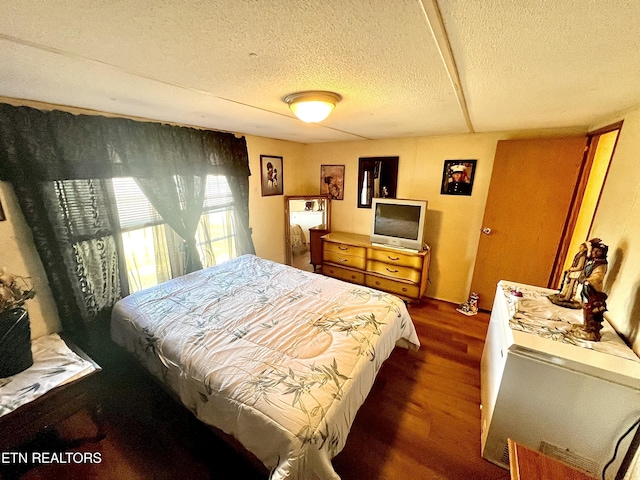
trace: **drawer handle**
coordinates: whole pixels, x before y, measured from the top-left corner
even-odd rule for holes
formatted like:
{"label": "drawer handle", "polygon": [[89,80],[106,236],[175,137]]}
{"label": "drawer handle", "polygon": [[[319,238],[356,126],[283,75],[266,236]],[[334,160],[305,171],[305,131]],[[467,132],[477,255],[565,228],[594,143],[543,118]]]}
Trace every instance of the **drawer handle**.
{"label": "drawer handle", "polygon": [[356,277],[357,276],[353,275],[352,274],[351,279],[355,279]]}
{"label": "drawer handle", "polygon": [[378,281],[375,282],[376,285],[380,285],[380,282]]}
{"label": "drawer handle", "polygon": [[348,262],[348,259],[344,259],[339,257],[338,258],[339,261],[344,263]]}
{"label": "drawer handle", "polygon": [[394,257],[388,256],[388,259],[394,261],[395,261],[399,260],[399,257]]}
{"label": "drawer handle", "polygon": [[338,248],[341,250],[346,251],[350,248],[343,246],[339,245]]}
{"label": "drawer handle", "polygon": [[405,287],[403,287],[402,290],[403,292],[407,292],[407,288]]}
{"label": "drawer handle", "polygon": [[387,267],[386,266],[386,270],[391,273],[398,273],[399,271],[400,270],[394,269],[390,269]]}

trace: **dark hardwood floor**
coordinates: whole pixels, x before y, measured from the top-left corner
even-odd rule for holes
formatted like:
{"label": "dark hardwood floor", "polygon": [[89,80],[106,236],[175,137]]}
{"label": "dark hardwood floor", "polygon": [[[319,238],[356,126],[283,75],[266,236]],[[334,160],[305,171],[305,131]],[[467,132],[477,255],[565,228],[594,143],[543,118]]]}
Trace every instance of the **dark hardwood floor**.
{"label": "dark hardwood floor", "polygon": [[[396,348],[384,365],[368,398],[358,414],[344,449],[332,462],[343,480],[395,479],[464,480],[509,480],[508,472],[482,459],[480,455],[480,360],[488,322],[486,312],[469,318],[455,311],[456,305],[428,299],[409,308],[422,343],[418,352]],[[121,480],[166,479],[265,480],[265,474],[234,449],[213,434],[170,397],[146,374],[124,357],[115,354],[99,359],[104,368],[102,374],[102,423],[107,436],[99,442],[85,442],[69,451],[99,453],[101,463],[30,465],[20,465],[4,469],[2,479],[117,479]],[[96,435],[96,427],[87,412],[80,412],[21,450],[26,451],[62,451],[69,442]]]}

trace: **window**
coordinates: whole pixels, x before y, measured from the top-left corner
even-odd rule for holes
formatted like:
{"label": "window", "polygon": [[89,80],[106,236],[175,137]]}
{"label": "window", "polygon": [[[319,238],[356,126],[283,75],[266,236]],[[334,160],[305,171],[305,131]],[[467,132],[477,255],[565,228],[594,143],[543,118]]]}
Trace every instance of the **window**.
{"label": "window", "polygon": [[[125,260],[130,293],[161,283],[182,274],[183,270],[182,239],[166,224],[153,206],[145,196],[133,178],[113,178],[113,185],[120,222]],[[225,176],[208,175],[207,180],[203,209],[196,235],[197,246],[203,266],[209,267],[237,256],[233,197]]]}
{"label": "window", "polygon": [[203,267],[209,267],[237,256],[233,204],[233,196],[225,176],[208,175],[203,207],[203,211],[196,235],[197,245]]}

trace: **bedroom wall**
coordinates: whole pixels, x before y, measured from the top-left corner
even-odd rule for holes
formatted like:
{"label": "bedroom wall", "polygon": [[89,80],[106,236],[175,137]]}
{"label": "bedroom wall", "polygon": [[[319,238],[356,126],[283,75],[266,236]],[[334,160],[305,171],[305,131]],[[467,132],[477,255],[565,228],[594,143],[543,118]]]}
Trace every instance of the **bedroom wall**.
{"label": "bedroom wall", "polygon": [[640,155],[640,108],[593,126],[593,130],[623,120],[624,121],[594,219],[591,236],[600,236],[609,247],[608,259],[609,263],[604,289],[609,294],[607,318],[617,330],[629,339],[635,352],[640,355],[640,180],[640,163],[637,159]]}
{"label": "bedroom wall", "polygon": [[[371,209],[357,208],[357,192],[358,158],[370,156],[399,156],[398,198],[423,199],[429,201],[426,223],[426,239],[432,249],[432,259],[427,296],[457,303],[465,302],[468,297],[497,142],[502,139],[527,138],[583,134],[584,130],[570,129],[494,133],[490,134],[470,134],[430,137],[315,144],[307,145],[306,160],[302,174],[303,182],[307,189],[319,189],[320,164],[345,164],[345,199],[332,202],[332,229],[369,235],[371,216]],[[444,161],[454,159],[478,159],[472,196],[440,195]]]}
{"label": "bedroom wall", "polygon": [[[426,240],[432,249],[432,259],[430,269],[430,282],[426,296],[457,302],[465,301],[469,295],[470,273],[473,267],[495,151],[498,139],[505,138],[505,134],[478,134],[434,137],[313,144],[307,146],[303,183],[309,191],[320,191],[320,169],[322,164],[332,164],[345,165],[344,201],[332,201],[332,230],[369,235],[372,210],[357,207],[357,193],[358,161],[360,157],[383,156],[399,156],[399,164],[397,198],[428,200],[428,207],[426,221]],[[472,196],[440,195],[444,159],[478,159]]]}
{"label": "bedroom wall", "polygon": [[[250,224],[253,231],[252,236],[257,256],[281,263],[285,262],[285,208],[284,195],[293,195],[317,194],[317,190],[305,191],[300,179],[301,174],[305,169],[305,144],[253,136],[246,136],[251,175],[249,179],[250,196],[249,194]],[[278,156],[283,157],[283,167],[284,171],[280,178],[284,190],[283,195],[262,196],[260,178],[260,155]]]}
{"label": "bedroom wall", "polygon": [[0,198],[6,217],[6,221],[0,221],[0,245],[2,246],[0,256],[0,267],[5,267],[9,273],[26,277],[30,277],[30,281],[36,292],[36,296],[25,304],[30,319],[32,339],[43,335],[60,331],[60,322],[57,309],[51,293],[44,268],[36,251],[32,234],[19,207],[11,184],[4,182],[0,182]]}

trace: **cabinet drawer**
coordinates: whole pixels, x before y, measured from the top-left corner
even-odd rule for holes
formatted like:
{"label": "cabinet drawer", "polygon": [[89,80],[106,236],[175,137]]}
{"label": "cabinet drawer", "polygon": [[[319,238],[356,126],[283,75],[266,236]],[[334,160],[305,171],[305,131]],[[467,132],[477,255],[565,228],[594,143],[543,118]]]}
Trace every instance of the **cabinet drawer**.
{"label": "cabinet drawer", "polygon": [[410,268],[392,264],[369,260],[367,263],[367,271],[376,273],[390,277],[403,279],[411,282],[418,283],[420,282],[421,275],[421,271]]}
{"label": "cabinet drawer", "polygon": [[366,248],[345,244],[330,242],[324,242],[324,252],[333,252],[337,254],[345,255],[349,255],[357,257],[366,258]]}
{"label": "cabinet drawer", "polygon": [[412,268],[417,270],[421,270],[423,265],[423,256],[419,255],[412,255],[386,250],[369,248],[367,254],[367,259],[375,261]]}
{"label": "cabinet drawer", "polygon": [[390,279],[383,278],[372,275],[366,275],[366,286],[399,295],[412,298],[419,298],[419,286],[417,285],[408,284]]}
{"label": "cabinet drawer", "polygon": [[[354,268],[364,270],[366,265],[366,260],[364,256],[356,256],[348,254],[342,253],[338,253],[334,251],[325,249],[323,253],[323,262],[329,262],[344,266],[348,266]],[[364,253],[365,249],[361,249]]]}
{"label": "cabinet drawer", "polygon": [[358,272],[329,265],[322,265],[322,273],[326,275],[346,281],[363,285],[365,281],[365,274],[362,272]]}
{"label": "cabinet drawer", "polygon": [[344,269],[337,267],[329,265],[323,264],[322,267],[322,272],[324,275],[340,279],[342,279],[342,277]]}

